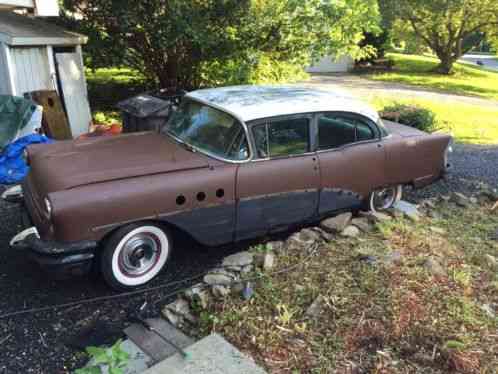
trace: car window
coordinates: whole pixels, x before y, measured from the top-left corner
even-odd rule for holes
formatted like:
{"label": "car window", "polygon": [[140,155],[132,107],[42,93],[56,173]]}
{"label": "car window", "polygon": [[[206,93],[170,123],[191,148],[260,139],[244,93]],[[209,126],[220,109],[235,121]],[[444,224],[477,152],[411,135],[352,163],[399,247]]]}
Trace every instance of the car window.
{"label": "car window", "polygon": [[254,126],[253,132],[257,154],[258,158],[279,157],[303,154],[309,152],[310,148],[309,122],[309,118],[296,118],[270,122],[266,124]]}
{"label": "car window", "polygon": [[242,125],[234,118],[228,114],[212,107],[190,100],[186,99],[174,113],[166,125],[162,130],[162,132],[172,136],[180,141],[217,156],[236,161],[248,159],[249,154],[246,137]]}
{"label": "car window", "polygon": [[318,122],[318,148],[322,150],[334,148],[360,141],[364,141],[373,139],[376,137],[373,129],[367,123],[356,117],[338,114],[324,114],[319,117]]}

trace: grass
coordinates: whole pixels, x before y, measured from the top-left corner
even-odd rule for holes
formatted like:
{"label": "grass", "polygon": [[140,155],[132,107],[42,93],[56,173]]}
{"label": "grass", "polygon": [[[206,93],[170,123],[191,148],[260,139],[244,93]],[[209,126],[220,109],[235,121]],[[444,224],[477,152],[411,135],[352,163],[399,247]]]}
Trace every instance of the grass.
{"label": "grass", "polygon": [[[439,202],[436,210],[440,218],[435,219],[425,218],[416,224],[401,219],[378,225],[375,231],[355,239],[338,239],[322,245],[314,255],[305,250],[282,251],[277,258],[277,271],[300,264],[292,271],[266,277],[258,283],[254,297],[247,302],[234,295],[214,303],[201,313],[201,335],[219,332],[240,349],[253,357],[271,373],[440,373],[449,372],[494,374],[498,368],[498,318],[491,317],[483,308],[498,302],[498,273],[485,264],[484,255],[498,256],[498,243],[487,240],[488,234],[498,227],[498,215],[489,212],[490,202],[484,206],[462,209],[446,202]],[[448,276],[433,276],[423,265],[428,257],[438,258]],[[401,252],[401,261],[389,264],[377,261],[372,264],[360,259],[368,255],[381,258],[393,251]],[[322,313],[315,319],[306,316],[305,311],[319,295],[323,300]],[[442,228],[445,234],[436,234],[430,227]]]}
{"label": "grass", "polygon": [[440,90],[450,93],[477,96],[498,100],[498,72],[494,72],[483,68],[467,64],[455,63],[455,74],[448,76],[437,74],[432,71],[438,63],[437,59],[433,57],[398,54],[392,53],[387,56],[395,61],[395,66],[393,71],[380,73],[369,74],[368,78],[379,81],[390,82],[398,82]]}
{"label": "grass", "polygon": [[451,133],[458,142],[478,144],[498,144],[498,109],[481,105],[460,103],[456,105],[452,103],[440,102],[436,102],[432,100],[418,99],[394,99],[389,96],[383,96],[377,95],[368,99],[373,106],[379,110],[386,106],[395,102],[420,106],[431,110],[436,114],[437,126],[442,131]]}

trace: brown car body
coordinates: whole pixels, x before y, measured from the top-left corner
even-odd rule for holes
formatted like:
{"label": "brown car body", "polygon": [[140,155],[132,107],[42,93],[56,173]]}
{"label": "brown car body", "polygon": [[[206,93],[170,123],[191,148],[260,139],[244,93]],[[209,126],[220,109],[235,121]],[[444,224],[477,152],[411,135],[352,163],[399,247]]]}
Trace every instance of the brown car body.
{"label": "brown car body", "polygon": [[[440,178],[446,170],[446,152],[451,140],[451,136],[440,134],[431,135],[403,125],[387,123],[388,135],[369,141],[350,144],[334,149],[319,151],[315,147],[305,154],[264,160],[252,159],[242,162],[226,162],[203,153],[189,150],[167,135],[151,132],[60,142],[50,145],[34,145],[29,147],[28,156],[31,171],[24,183],[24,201],[42,241],[61,243],[99,243],[117,229],[129,223],[145,221],[157,222],[187,233],[200,243],[211,246],[260,236],[270,232],[313,221],[340,211],[359,208],[372,191],[386,186],[401,185],[425,186]],[[247,122],[247,135],[251,137],[251,125],[270,120],[265,118]],[[52,211],[48,215],[45,199],[49,199]],[[301,113],[313,119],[319,112]]]}

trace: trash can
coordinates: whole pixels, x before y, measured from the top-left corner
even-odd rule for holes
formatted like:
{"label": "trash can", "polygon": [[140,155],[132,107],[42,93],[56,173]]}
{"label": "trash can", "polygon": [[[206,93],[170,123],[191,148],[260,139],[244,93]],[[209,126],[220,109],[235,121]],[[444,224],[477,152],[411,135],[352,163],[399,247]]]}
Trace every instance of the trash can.
{"label": "trash can", "polygon": [[154,131],[159,132],[161,128],[167,121],[169,117],[179,104],[185,92],[180,92],[172,94],[165,90],[161,90],[153,93],[148,92],[122,101],[117,104],[117,108],[121,110],[123,122],[123,133],[127,133],[143,131]]}

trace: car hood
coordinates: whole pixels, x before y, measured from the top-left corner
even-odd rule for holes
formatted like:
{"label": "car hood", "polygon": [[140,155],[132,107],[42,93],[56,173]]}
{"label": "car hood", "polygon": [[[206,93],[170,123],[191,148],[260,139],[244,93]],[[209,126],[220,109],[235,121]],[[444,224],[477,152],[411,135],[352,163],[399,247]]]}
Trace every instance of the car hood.
{"label": "car hood", "polygon": [[382,122],[391,134],[395,134],[404,137],[418,136],[423,135],[427,135],[427,133],[412,127],[400,124],[395,122],[384,120]]}
{"label": "car hood", "polygon": [[45,194],[56,191],[95,183],[154,174],[209,167],[209,159],[202,154],[191,152],[166,136],[155,133],[147,132],[104,137],[59,142],[48,145],[34,145],[29,147],[28,156],[31,168],[31,178],[37,186]]}

